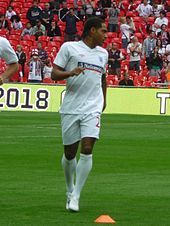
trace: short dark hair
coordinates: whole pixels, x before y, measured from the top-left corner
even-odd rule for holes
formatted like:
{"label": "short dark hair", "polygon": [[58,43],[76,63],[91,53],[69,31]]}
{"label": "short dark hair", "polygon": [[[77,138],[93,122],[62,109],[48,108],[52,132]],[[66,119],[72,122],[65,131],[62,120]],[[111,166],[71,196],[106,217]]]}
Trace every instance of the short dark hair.
{"label": "short dark hair", "polygon": [[97,29],[102,27],[102,25],[104,22],[105,21],[100,18],[96,17],[91,17],[88,19],[87,20],[84,25],[84,29],[83,31],[82,38],[84,38],[89,35],[91,28],[93,27]]}
{"label": "short dark hair", "polygon": [[159,14],[163,14],[166,18],[166,12],[167,11],[163,10],[159,12],[161,13]]}

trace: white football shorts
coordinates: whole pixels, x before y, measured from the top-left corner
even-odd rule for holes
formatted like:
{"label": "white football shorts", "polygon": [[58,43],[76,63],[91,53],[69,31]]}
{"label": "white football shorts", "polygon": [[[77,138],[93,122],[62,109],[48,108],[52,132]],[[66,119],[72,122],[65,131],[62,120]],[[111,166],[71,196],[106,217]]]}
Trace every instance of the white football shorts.
{"label": "white football shorts", "polygon": [[64,145],[68,145],[73,144],[85,137],[92,137],[97,139],[99,138],[100,128],[100,113],[92,113],[88,114],[61,114],[61,119],[62,133],[63,143]]}

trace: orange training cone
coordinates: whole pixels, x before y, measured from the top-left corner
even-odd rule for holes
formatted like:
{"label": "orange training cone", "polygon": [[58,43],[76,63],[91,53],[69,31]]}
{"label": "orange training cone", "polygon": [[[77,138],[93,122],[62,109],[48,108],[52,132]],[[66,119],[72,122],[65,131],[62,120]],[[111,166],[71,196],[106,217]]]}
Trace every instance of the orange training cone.
{"label": "orange training cone", "polygon": [[168,88],[169,90],[170,88],[170,72],[168,72],[166,76],[167,76]]}
{"label": "orange training cone", "polygon": [[108,215],[102,215],[100,216],[93,222],[98,223],[110,223],[115,224],[116,222]]}

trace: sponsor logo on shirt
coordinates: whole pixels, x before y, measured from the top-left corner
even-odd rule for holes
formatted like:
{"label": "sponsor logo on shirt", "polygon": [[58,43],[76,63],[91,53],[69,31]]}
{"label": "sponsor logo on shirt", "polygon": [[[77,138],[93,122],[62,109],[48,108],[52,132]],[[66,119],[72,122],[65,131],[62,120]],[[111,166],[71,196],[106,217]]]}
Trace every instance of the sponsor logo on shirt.
{"label": "sponsor logo on shirt", "polygon": [[78,67],[81,67],[86,69],[87,70],[91,70],[99,73],[103,73],[104,69],[103,71],[103,68],[97,65],[87,63],[83,62],[78,62]]}
{"label": "sponsor logo on shirt", "polygon": [[99,60],[102,64],[103,61],[103,58],[99,56]]}

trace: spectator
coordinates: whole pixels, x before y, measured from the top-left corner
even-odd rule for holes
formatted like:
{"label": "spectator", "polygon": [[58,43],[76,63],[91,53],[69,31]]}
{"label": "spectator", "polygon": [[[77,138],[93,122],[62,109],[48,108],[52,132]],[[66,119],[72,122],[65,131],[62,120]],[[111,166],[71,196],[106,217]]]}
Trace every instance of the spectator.
{"label": "spectator", "polygon": [[122,38],[122,48],[125,49],[126,49],[130,40],[130,33],[131,29],[129,25],[127,25],[126,20],[126,18],[125,17],[121,17],[120,20],[121,24],[120,26],[120,30],[122,35],[121,40]]}
{"label": "spectator", "polygon": [[135,12],[137,7],[137,6],[134,1],[135,0],[129,0],[128,11]]}
{"label": "spectator", "polygon": [[155,20],[154,25],[154,29],[157,35],[160,31],[161,33],[161,28],[162,24],[164,24],[168,26],[168,19],[166,17],[166,12],[165,11],[161,11],[160,14],[160,16]]}
{"label": "spectator", "polygon": [[40,58],[38,56],[38,51],[37,49],[33,49],[31,55],[31,57],[28,63],[29,68],[28,81],[29,82],[34,83],[38,83],[42,82],[42,72],[41,67],[42,69],[42,64]]}
{"label": "spectator", "polygon": [[23,30],[21,34],[21,38],[22,40],[24,36],[27,35],[32,35],[32,27],[30,22],[27,22],[26,26]]}
{"label": "spectator", "polygon": [[60,10],[60,4],[63,3],[59,0],[51,0],[49,1],[50,7],[50,11],[51,9],[54,14],[58,14],[59,8]]}
{"label": "spectator", "polygon": [[140,70],[140,64],[142,49],[142,44],[138,42],[138,38],[136,36],[132,36],[131,39],[131,43],[129,43],[127,49],[127,53],[130,55],[129,70],[134,70],[139,72]]}
{"label": "spectator", "polygon": [[85,7],[86,11],[85,9],[86,19],[87,19],[93,15],[94,10],[94,6],[90,0],[86,0]]}
{"label": "spectator", "polygon": [[0,29],[8,29],[9,31],[10,27],[9,29],[9,24],[7,19],[5,19],[5,15],[0,13]]}
{"label": "spectator", "polygon": [[57,23],[57,21],[52,21],[50,30],[48,32],[47,30],[47,35],[50,37],[61,36],[61,32],[60,28]]}
{"label": "spectator", "polygon": [[136,9],[136,10],[139,14],[139,16],[144,17],[148,17],[152,15],[152,7],[150,4],[149,5],[147,0],[143,0],[138,6]]}
{"label": "spectator", "polygon": [[117,6],[115,1],[111,4],[111,8],[108,9],[108,31],[111,32],[118,32],[118,16],[120,12],[119,8]]}
{"label": "spectator", "polygon": [[45,26],[41,24],[41,20],[37,19],[36,21],[36,25],[32,28],[32,36],[33,34],[36,38],[37,41],[38,39],[38,37],[41,36],[46,35],[46,31]]}
{"label": "spectator", "polygon": [[80,6],[78,12],[78,14],[77,14],[81,21],[84,21],[85,19],[85,14],[86,16],[85,10],[85,6]]}
{"label": "spectator", "polygon": [[66,14],[69,10],[67,6],[67,2],[65,1],[63,1],[62,6],[62,8],[60,8],[58,14],[59,20],[63,20],[61,19],[65,16],[63,15],[67,15]]}
{"label": "spectator", "polygon": [[161,39],[162,40],[162,44],[165,49],[166,47],[166,46],[169,42],[170,44],[170,34],[167,29],[167,25],[166,24],[162,24],[161,26],[161,30],[162,31],[158,32],[157,37]]}
{"label": "spectator", "polygon": [[45,65],[47,58],[48,60],[48,55],[46,51],[44,50],[41,42],[39,40],[37,44],[38,56],[39,58],[44,65]]}
{"label": "spectator", "polygon": [[133,80],[129,79],[129,75],[128,72],[125,71],[124,74],[124,79],[122,79],[119,83],[120,86],[134,86]]}
{"label": "spectator", "polygon": [[150,68],[150,64],[149,57],[156,45],[156,42],[155,35],[154,31],[150,31],[149,35],[148,37],[144,39],[142,51],[142,57],[145,58],[146,56],[146,63],[148,67],[149,70]]}
{"label": "spectator", "polygon": [[43,78],[51,78],[51,74],[53,67],[51,61],[51,60],[49,57],[46,61],[45,65],[43,69]]}
{"label": "spectator", "polygon": [[93,12],[93,16],[99,17],[104,20],[105,20],[107,16],[105,12],[107,12],[103,9],[105,8],[102,8],[102,4],[99,2],[98,2],[96,7],[94,8]]}
{"label": "spectator", "polygon": [[157,39],[156,41],[156,45],[158,48],[158,53],[163,57],[165,53],[165,49],[162,44],[162,40],[161,39]]}
{"label": "spectator", "polygon": [[18,62],[21,66],[22,70],[22,74],[19,75],[22,77],[24,77],[25,73],[25,69],[26,55],[23,51],[23,49],[21,45],[17,45],[16,54],[18,58]]}
{"label": "spectator", "polygon": [[119,9],[121,9],[119,10],[125,13],[123,14],[126,14],[125,7],[123,1],[124,0],[118,0],[117,4]]}
{"label": "spectator", "polygon": [[159,49],[157,46],[156,46],[151,54],[150,53],[149,59],[151,67],[150,70],[149,75],[152,76],[157,76],[158,78],[160,77],[160,73],[162,68],[162,64],[163,62],[161,54],[158,53]]}
{"label": "spectator", "polygon": [[120,77],[121,61],[125,59],[125,58],[122,53],[118,48],[118,47],[117,43],[112,43],[112,47],[108,50],[109,55],[108,66],[109,70],[109,74],[114,74],[118,75],[119,79]]}
{"label": "spectator", "polygon": [[41,19],[41,13],[42,11],[38,5],[38,1],[36,0],[34,0],[33,3],[33,5],[28,9],[27,14],[26,16],[29,21],[30,22],[32,26],[35,26],[36,25],[36,21]]}
{"label": "spectator", "polygon": [[166,47],[165,54],[169,63],[170,63],[170,45],[169,43]]}
{"label": "spectator", "polygon": [[17,15],[13,15],[11,18],[11,28],[15,30],[22,29],[23,28],[22,24],[20,20],[20,17]]}
{"label": "spectator", "polygon": [[163,9],[164,11],[164,6],[160,4],[160,5],[156,3],[158,2],[154,1],[153,4],[152,9],[152,13],[155,18],[158,18],[160,15],[160,13]]}
{"label": "spectator", "polygon": [[163,0],[165,1],[162,1],[163,7],[164,5],[164,9],[166,12],[170,12],[170,6],[168,1],[167,0]]}
{"label": "spectator", "polygon": [[81,20],[74,14],[74,9],[72,8],[70,8],[68,12],[63,16],[62,21],[65,21],[66,23],[65,31],[65,35],[64,40],[67,41],[74,41],[77,34],[77,30],[76,25],[77,22]]}
{"label": "spectator", "polygon": [[6,18],[10,20],[12,16],[16,15],[16,12],[14,11],[12,6],[10,5],[7,10],[5,16]]}
{"label": "spectator", "polygon": [[94,6],[92,1],[90,0],[86,0],[86,3],[84,5],[85,10],[86,18],[87,19],[93,15],[95,6]]}
{"label": "spectator", "polygon": [[131,29],[130,32],[131,36],[136,30],[135,25],[133,21],[133,18],[129,16],[126,16],[126,21],[128,26],[129,25]]}
{"label": "spectator", "polygon": [[102,8],[110,8],[111,6],[111,0],[101,0]]}
{"label": "spectator", "polygon": [[163,83],[167,82],[167,78],[166,75],[168,72],[168,61],[166,60],[164,60],[163,63],[162,69],[161,69],[159,81],[162,83]]}
{"label": "spectator", "polygon": [[41,16],[42,23],[45,27],[47,32],[51,29],[51,23],[53,19],[54,15],[52,10],[50,9],[50,5],[49,3],[45,3],[44,8],[42,11]]}

